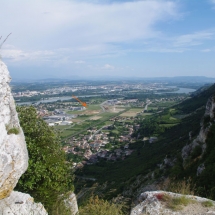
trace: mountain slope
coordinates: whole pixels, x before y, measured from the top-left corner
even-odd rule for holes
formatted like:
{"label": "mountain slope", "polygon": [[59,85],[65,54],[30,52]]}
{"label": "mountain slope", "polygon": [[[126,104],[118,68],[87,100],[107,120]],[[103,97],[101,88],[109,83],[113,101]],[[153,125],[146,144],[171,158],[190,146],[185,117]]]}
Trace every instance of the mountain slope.
{"label": "mountain slope", "polygon": [[[146,184],[154,185],[161,181],[167,177],[173,177],[179,180],[191,177],[193,178],[193,182],[197,184],[199,193],[204,196],[208,195],[207,191],[213,187],[215,182],[211,178],[215,176],[213,172],[215,157],[215,147],[212,143],[214,142],[215,132],[214,124],[212,125],[208,134],[207,141],[208,147],[204,154],[198,159],[200,149],[198,147],[188,155],[186,162],[182,156],[182,149],[193,141],[197,137],[202,126],[200,123],[205,111],[206,102],[215,92],[215,85],[211,85],[213,86],[189,99],[174,107],[176,114],[180,114],[183,116],[179,124],[168,129],[158,137],[158,141],[152,144],[138,140],[135,144],[130,144],[130,148],[134,150],[131,156],[130,156],[123,161],[119,161],[114,163],[110,162],[102,161],[94,165],[86,166],[81,170],[77,171],[77,176],[92,177],[96,178],[99,185],[95,190],[96,193],[103,195],[107,198],[112,198],[122,193],[124,197],[128,197],[134,199],[142,192],[148,189],[156,189],[155,187],[151,188],[147,187]],[[78,192],[81,188],[81,186],[92,186],[93,182],[80,181],[82,180],[76,180],[76,191]],[[203,163],[205,163],[206,169],[201,175],[197,177],[197,169],[202,167]],[[158,116],[154,115],[154,120],[158,120]],[[206,123],[211,123],[212,119],[211,119]],[[139,131],[141,134],[141,129]]]}

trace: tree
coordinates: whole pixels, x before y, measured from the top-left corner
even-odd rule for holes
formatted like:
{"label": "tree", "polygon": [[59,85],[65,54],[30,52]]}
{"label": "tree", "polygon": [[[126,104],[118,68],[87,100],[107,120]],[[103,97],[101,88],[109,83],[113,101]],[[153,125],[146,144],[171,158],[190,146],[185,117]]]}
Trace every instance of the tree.
{"label": "tree", "polygon": [[60,140],[58,136],[52,127],[49,127],[43,119],[37,116],[36,109],[33,107],[26,107],[18,106],[17,111],[19,116],[20,124],[23,129],[28,150],[29,156],[29,166],[26,172],[22,176],[19,181],[16,188],[19,191],[26,192],[32,195],[36,201],[42,202],[45,207],[50,214],[54,206],[58,200],[59,196],[73,190],[73,186],[72,182],[73,180],[72,171],[70,167],[71,165],[68,161],[66,163],[65,154],[61,148]]}

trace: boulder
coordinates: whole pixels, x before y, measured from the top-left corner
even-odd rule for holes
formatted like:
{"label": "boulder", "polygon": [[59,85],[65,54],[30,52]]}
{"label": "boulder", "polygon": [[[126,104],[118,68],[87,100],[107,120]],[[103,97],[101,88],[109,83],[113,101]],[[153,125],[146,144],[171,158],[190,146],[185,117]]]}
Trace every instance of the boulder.
{"label": "boulder", "polygon": [[[145,192],[140,195],[139,199],[140,203],[134,207],[131,211],[130,215],[142,215],[144,214],[151,215],[198,215],[205,214],[210,215],[215,214],[215,203],[214,201],[196,196],[190,195],[184,195],[176,193],[161,191],[151,191],[149,192]],[[180,205],[179,209],[174,209],[168,206],[168,201],[170,201],[169,199],[174,198],[182,198],[180,197],[184,197],[189,200],[188,201],[187,205]],[[166,195],[166,196],[170,197],[166,200],[162,197]],[[210,205],[208,204],[210,201]]]}
{"label": "boulder", "polygon": [[5,198],[2,200],[0,200],[0,214],[7,215],[5,214],[16,215],[48,215],[48,214],[41,203],[35,203],[33,198],[28,194],[26,194],[19,192],[13,191],[10,195],[9,197]]}

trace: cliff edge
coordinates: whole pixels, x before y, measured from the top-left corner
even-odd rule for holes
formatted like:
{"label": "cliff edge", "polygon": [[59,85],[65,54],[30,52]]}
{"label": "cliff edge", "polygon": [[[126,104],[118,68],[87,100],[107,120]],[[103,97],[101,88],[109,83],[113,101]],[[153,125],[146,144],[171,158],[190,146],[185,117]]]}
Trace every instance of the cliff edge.
{"label": "cliff edge", "polygon": [[29,195],[18,192],[13,191],[13,190],[22,174],[25,172],[28,166],[28,154],[24,135],[19,123],[14,101],[9,84],[10,80],[9,72],[6,65],[0,60],[0,213],[4,215],[5,214],[21,214],[25,215],[34,214],[43,215],[47,214],[43,206],[39,203],[34,203],[33,199]]}

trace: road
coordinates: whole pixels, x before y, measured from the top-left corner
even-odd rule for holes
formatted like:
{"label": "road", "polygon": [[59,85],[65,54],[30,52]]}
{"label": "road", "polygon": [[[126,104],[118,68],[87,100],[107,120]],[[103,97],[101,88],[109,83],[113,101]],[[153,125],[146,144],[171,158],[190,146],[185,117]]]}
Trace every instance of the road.
{"label": "road", "polygon": [[147,111],[148,107],[148,105],[149,105],[153,102],[148,102],[145,107],[144,110],[145,111]]}

